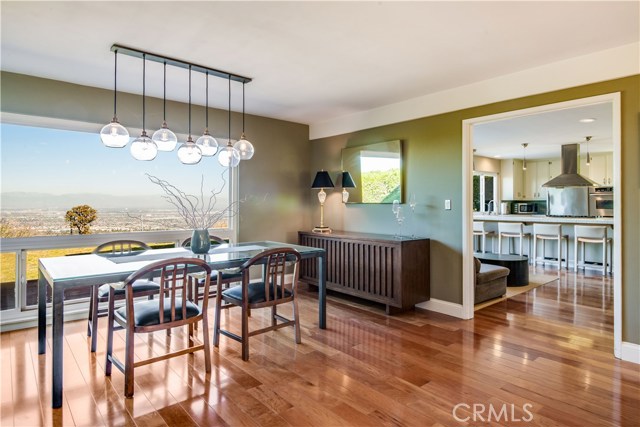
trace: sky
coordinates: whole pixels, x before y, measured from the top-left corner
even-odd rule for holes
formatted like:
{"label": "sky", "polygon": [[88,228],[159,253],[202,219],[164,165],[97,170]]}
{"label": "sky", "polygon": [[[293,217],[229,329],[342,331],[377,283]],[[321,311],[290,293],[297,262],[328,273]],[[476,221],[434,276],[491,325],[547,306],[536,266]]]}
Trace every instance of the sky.
{"label": "sky", "polygon": [[210,191],[214,187],[218,190],[222,184],[221,174],[225,170],[214,157],[205,157],[198,165],[183,165],[179,161],[175,152],[159,152],[155,160],[147,162],[135,160],[130,153],[130,144],[120,149],[104,147],[98,134],[7,124],[0,124],[1,183],[0,188],[2,193],[15,192],[49,193],[55,195],[73,193],[95,193],[122,196],[161,194],[160,188],[148,180],[145,172],[167,181],[190,194],[199,194],[201,178],[205,178],[205,191]]}

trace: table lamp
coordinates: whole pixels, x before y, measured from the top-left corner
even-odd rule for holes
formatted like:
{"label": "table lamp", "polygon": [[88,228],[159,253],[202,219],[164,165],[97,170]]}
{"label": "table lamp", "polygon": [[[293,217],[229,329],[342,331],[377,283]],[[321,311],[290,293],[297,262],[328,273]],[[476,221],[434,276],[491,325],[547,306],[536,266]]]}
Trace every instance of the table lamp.
{"label": "table lamp", "polygon": [[324,218],[323,211],[324,203],[326,199],[326,193],[323,188],[333,188],[334,185],[327,171],[322,170],[317,172],[311,188],[314,189],[320,189],[318,194],[318,198],[320,203],[320,225],[315,227],[312,231],[318,233],[331,233],[331,228],[324,226],[323,220]]}
{"label": "table lamp", "polygon": [[342,202],[346,204],[349,198],[349,193],[346,188],[356,188],[355,182],[353,181],[352,177],[348,171],[343,171],[342,174]]}

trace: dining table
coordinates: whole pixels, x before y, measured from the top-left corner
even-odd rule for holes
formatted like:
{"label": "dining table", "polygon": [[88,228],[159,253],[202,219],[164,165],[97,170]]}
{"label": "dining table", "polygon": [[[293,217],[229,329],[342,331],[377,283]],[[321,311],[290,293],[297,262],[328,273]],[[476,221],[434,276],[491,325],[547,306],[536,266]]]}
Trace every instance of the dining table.
{"label": "dining table", "polygon": [[46,351],[47,297],[47,286],[52,288],[52,363],[51,367],[52,383],[52,408],[62,407],[63,398],[64,294],[66,290],[78,287],[92,286],[123,281],[131,274],[155,261],[181,257],[191,257],[204,259],[212,269],[218,270],[239,267],[254,256],[268,249],[285,247],[295,249],[300,253],[302,260],[316,258],[319,275],[318,288],[318,325],[320,329],[326,329],[326,254],[324,249],[272,241],[248,242],[222,244],[211,248],[206,254],[195,254],[188,248],[177,248],[154,249],[123,256],[104,254],[92,254],[46,258],[40,258],[38,265],[38,352],[43,355]]}

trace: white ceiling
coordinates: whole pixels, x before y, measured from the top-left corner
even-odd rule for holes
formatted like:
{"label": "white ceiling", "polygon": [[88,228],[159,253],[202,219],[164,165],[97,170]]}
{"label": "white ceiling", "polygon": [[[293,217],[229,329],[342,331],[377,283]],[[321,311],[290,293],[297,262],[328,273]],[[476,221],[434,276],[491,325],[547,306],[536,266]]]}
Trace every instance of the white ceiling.
{"label": "white ceiling", "polygon": [[[246,112],[312,125],[374,108],[566,59],[639,41],[638,2],[587,1],[433,2],[163,2],[55,2],[1,1],[1,66],[3,70],[110,89],[113,83],[113,56],[109,46],[117,43],[254,78],[246,87]],[[119,90],[141,94],[141,60],[119,55]],[[186,102],[188,90],[186,70],[168,68],[168,98]],[[150,62],[147,67],[147,94],[162,97],[162,65]],[[227,109],[227,81],[211,79],[210,105]],[[193,75],[193,103],[204,105],[204,75]],[[241,110],[240,84],[233,86],[233,110]]]}
{"label": "white ceiling", "polygon": [[[592,137],[588,145],[589,153],[613,151],[612,132],[612,117],[613,111],[611,103],[601,103],[592,105],[577,107],[518,117],[474,125],[473,130],[473,145],[476,155],[497,158],[516,158],[521,159],[526,154],[527,159],[559,158],[562,144],[581,143],[581,153],[587,152],[586,136]],[[588,123],[579,122],[583,119],[596,119]],[[522,143],[528,143],[526,149],[522,148]]]}

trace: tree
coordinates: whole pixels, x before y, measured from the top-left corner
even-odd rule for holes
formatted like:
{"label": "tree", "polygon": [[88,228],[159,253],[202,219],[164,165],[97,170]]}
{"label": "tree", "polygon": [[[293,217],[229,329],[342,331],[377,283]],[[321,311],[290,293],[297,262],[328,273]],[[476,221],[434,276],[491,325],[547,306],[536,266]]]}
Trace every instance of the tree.
{"label": "tree", "polygon": [[75,228],[78,230],[78,234],[90,234],[90,226],[97,218],[97,211],[88,205],[79,205],[72,208],[66,212],[65,219],[69,224],[71,229]]}

